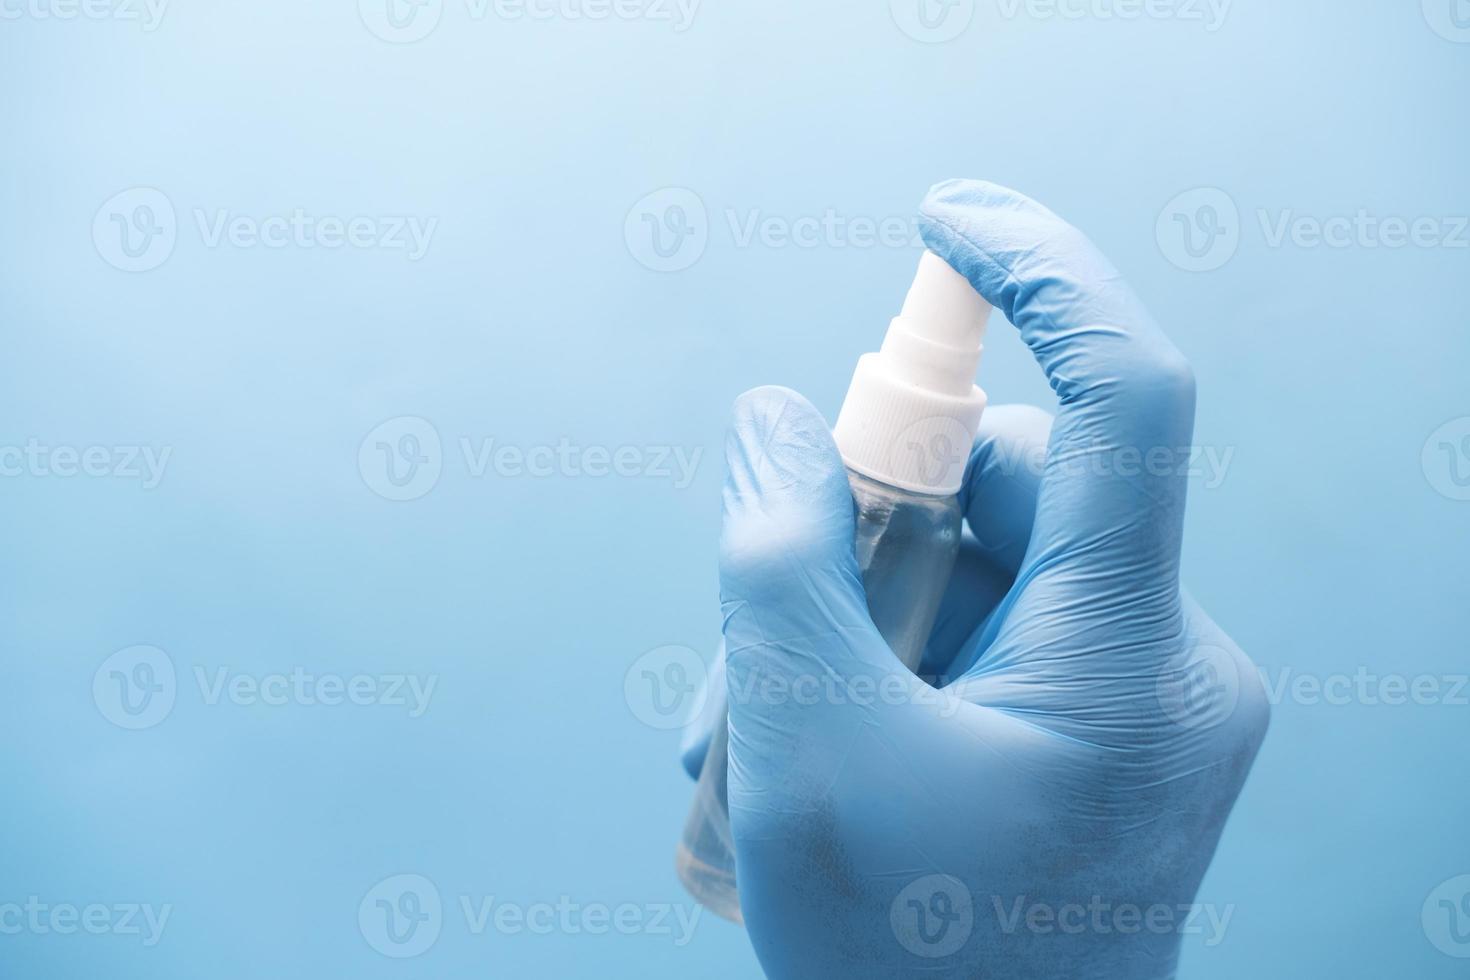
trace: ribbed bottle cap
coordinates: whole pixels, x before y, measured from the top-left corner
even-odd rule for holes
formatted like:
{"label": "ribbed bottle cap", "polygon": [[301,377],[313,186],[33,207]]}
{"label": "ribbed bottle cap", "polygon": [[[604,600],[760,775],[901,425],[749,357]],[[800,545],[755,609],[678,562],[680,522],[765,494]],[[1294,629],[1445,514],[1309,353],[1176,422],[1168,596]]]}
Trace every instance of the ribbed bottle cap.
{"label": "ribbed bottle cap", "polygon": [[834,429],[834,438],[849,468],[888,485],[920,493],[946,496],[957,492],[986,401],[985,393],[973,384],[990,307],[960,274],[932,252],[925,251],[900,313],[892,321],[880,351],[861,357]]}

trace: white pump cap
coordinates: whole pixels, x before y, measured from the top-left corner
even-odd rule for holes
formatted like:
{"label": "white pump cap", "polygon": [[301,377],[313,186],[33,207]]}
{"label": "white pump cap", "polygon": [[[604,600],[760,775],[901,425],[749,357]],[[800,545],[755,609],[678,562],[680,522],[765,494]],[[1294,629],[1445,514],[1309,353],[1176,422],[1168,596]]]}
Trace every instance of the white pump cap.
{"label": "white pump cap", "polygon": [[880,351],[861,356],[834,430],[834,438],[848,468],[885,484],[918,493],[947,496],[957,492],[986,401],[985,393],[974,384],[990,305],[973,290],[968,281],[935,254],[925,250],[900,314],[892,320]]}

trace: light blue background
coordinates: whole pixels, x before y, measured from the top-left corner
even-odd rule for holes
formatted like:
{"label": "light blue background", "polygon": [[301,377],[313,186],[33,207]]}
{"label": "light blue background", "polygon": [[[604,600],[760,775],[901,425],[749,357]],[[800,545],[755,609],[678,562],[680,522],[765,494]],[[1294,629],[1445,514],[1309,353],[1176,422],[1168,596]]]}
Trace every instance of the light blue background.
{"label": "light blue background", "polygon": [[[1220,486],[1191,485],[1187,583],[1270,676],[1466,672],[1469,502],[1453,499],[1456,460],[1425,444],[1437,427],[1470,414],[1470,249],[1271,246],[1257,215],[1448,217],[1468,214],[1470,48],[1431,30],[1435,3],[1236,0],[1218,31],[1182,18],[1072,19],[980,0],[966,29],[945,44],[906,36],[885,3],[704,2],[686,31],[660,20],[474,19],[461,0],[416,44],[379,40],[351,2],[175,2],[152,32],[131,21],[43,18],[12,0],[0,28],[1,261],[0,445],[170,447],[163,482],[28,474],[0,478],[3,513],[0,902],[172,904],[159,944],[126,935],[0,935],[0,975],[19,978],[602,976],[758,976],[742,931],[707,916],[683,949],[667,935],[471,933],[457,901],[684,904],[671,859],[691,790],[676,765],[677,734],[644,725],[624,696],[624,676],[646,650],[674,643],[710,656],[718,629],[715,564],[722,429],[731,398],[756,383],[790,384],[834,415],[856,356],[876,344],[918,257],[913,247],[739,245],[728,216],[908,218],[932,181],[979,175],[1026,190],[1085,229],[1117,263],[1197,368],[1200,445],[1234,452]],[[1225,943],[1185,942],[1184,976],[1463,977],[1468,963],[1435,949],[1419,919],[1431,889],[1470,870],[1466,705],[1306,704],[1285,697],[1199,900],[1235,908]],[[206,246],[194,210],[266,217],[299,208],[313,215],[437,217],[426,256],[379,249]],[[470,476],[459,438],[520,445],[673,446],[705,452],[690,487],[667,478]],[[389,705],[207,704],[194,669],[235,674],[438,675],[423,717]],[[376,883],[399,872],[426,875],[445,901],[440,939],[415,959],[384,958],[358,929],[358,904]],[[423,416],[443,438],[442,476],[419,500],[385,501],[359,472],[358,445],[379,422]],[[139,643],[165,650],[179,676],[173,712],[140,732],[114,726],[92,695],[93,676],[112,653]],[[157,269],[119,272],[90,230],[103,201],[138,186],[158,188],[176,209],[177,246]],[[1177,193],[1218,187],[1239,210],[1239,249],[1218,270],[1186,272],[1156,221]],[[706,210],[707,247],[687,269],[659,273],[640,264],[638,200],[669,186],[692,189]],[[995,322],[981,380],[994,401],[1051,401],[1041,375],[1008,326]]]}

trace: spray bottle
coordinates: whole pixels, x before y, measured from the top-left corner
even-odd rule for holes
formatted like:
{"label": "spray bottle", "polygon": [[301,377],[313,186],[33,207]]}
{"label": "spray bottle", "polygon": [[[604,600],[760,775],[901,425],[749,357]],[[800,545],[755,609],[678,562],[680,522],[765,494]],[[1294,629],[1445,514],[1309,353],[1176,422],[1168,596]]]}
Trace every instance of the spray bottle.
{"label": "spray bottle", "polygon": [[[917,670],[958,551],[963,517],[956,496],[987,397],[974,383],[990,307],[963,278],[934,253],[925,251],[899,315],[892,320],[880,351],[861,356],[833,433],[847,469],[856,507],[855,550],[873,623],[909,670]],[[723,712],[712,737],[676,859],[676,869],[689,892],[711,911],[734,922],[741,922],[727,794],[728,714]]]}

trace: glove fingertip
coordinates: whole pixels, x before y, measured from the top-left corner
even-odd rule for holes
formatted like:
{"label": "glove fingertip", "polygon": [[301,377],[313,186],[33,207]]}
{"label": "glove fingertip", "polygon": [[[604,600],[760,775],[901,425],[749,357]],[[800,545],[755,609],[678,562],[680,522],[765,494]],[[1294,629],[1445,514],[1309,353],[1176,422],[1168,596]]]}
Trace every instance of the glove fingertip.
{"label": "glove fingertip", "polygon": [[748,541],[771,534],[801,538],[815,530],[823,534],[833,521],[851,521],[851,497],[843,463],[825,419],[803,396],[789,389],[772,386],[754,389],[737,398],[726,448],[728,472],[725,490],[726,531],[743,529],[749,532]]}

